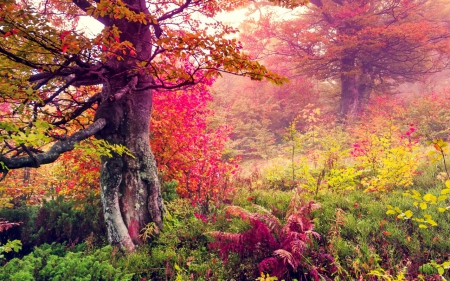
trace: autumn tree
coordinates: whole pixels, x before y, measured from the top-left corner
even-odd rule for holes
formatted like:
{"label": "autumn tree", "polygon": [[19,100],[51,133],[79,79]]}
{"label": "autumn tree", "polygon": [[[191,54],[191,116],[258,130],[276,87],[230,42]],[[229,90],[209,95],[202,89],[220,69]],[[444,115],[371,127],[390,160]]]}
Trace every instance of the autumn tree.
{"label": "autumn tree", "polygon": [[[163,206],[157,174],[157,167],[149,143],[149,132],[153,89],[170,90],[194,85],[204,78],[215,76],[218,70],[260,80],[264,78],[277,83],[282,80],[244,54],[239,41],[225,37],[236,30],[212,19],[216,13],[234,9],[246,1],[185,0],[181,1],[110,0],[75,0],[53,1],[5,0],[0,5],[0,102],[2,110],[0,128],[0,163],[3,176],[10,170],[25,167],[35,167],[55,161],[62,154],[73,149],[75,144],[94,135],[109,152],[101,158],[100,189],[109,242],[132,252],[140,242],[139,231],[150,222],[154,222],[158,229],[162,227]],[[91,16],[104,26],[103,31],[91,39],[75,29],[80,16]],[[287,5],[299,5],[301,1],[282,1]],[[93,119],[88,113],[89,109],[96,111]]]}
{"label": "autumn tree", "polygon": [[281,62],[292,61],[292,68],[297,68],[297,73],[311,77],[321,81],[334,81],[340,84],[339,111],[341,117],[357,114],[373,92],[392,92],[393,87],[403,82],[416,81],[426,76],[449,68],[450,44],[450,30],[447,19],[442,13],[448,5],[448,1],[406,0],[371,1],[367,0],[312,0],[306,9],[300,9],[296,17],[275,22],[272,14],[267,14],[259,19],[252,33],[258,37],[248,36],[248,40],[256,54],[263,58],[276,55]]}

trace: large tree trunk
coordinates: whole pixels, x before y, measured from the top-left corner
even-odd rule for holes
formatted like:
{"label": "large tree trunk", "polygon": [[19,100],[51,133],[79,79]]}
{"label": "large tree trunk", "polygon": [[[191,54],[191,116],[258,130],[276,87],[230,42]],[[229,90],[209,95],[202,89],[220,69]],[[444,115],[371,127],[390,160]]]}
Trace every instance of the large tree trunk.
{"label": "large tree trunk", "polygon": [[[96,136],[114,144],[122,145],[130,150],[133,156],[114,154],[112,158],[103,157],[101,171],[101,195],[109,242],[118,245],[123,249],[133,251],[136,245],[142,243],[139,237],[140,232],[150,221],[155,223],[155,231],[158,232],[162,227],[163,206],[155,159],[150,149],[150,123],[152,103],[152,90],[140,90],[153,83],[153,78],[144,71],[136,73],[136,62],[149,60],[151,56],[151,43],[153,39],[149,26],[124,20],[116,26],[121,30],[120,41],[130,41],[135,49],[135,54],[128,54],[120,61],[113,57],[107,63],[109,71],[103,85],[102,96],[102,101],[97,110],[95,119],[104,118],[107,122],[107,126]],[[139,0],[125,0],[129,5],[147,13],[145,3]]]}
{"label": "large tree trunk", "polygon": [[101,178],[101,192],[104,214],[108,232],[108,239],[110,243],[120,245],[121,248],[132,251],[136,245],[141,243],[139,236],[140,230],[150,222],[154,222],[158,228],[162,228],[162,217],[163,207],[155,160],[150,148],[149,139],[149,131],[151,108],[151,91],[132,92],[122,104],[123,108],[114,110],[124,110],[122,119],[116,131],[110,135],[106,128],[105,141],[126,146],[134,156],[124,155],[120,156],[115,153],[112,158],[102,157]]}
{"label": "large tree trunk", "polygon": [[361,110],[362,104],[362,100],[359,93],[358,88],[358,77],[357,72],[355,68],[355,57],[346,57],[341,60],[342,73],[340,78],[341,82],[341,94],[339,114],[341,119],[345,119],[348,117],[356,116]]}

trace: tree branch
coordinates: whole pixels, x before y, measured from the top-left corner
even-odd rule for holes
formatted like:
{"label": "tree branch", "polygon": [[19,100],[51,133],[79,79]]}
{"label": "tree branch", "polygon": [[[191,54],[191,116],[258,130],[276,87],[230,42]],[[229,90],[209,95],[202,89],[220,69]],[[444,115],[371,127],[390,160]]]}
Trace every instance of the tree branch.
{"label": "tree branch", "polygon": [[8,58],[16,62],[27,66],[31,68],[36,69],[40,67],[38,66],[43,64],[41,64],[37,65],[21,58],[6,50],[2,48],[0,48],[0,53],[2,53]]}
{"label": "tree branch", "polygon": [[135,90],[138,80],[138,78],[139,77],[135,76],[131,78],[131,79],[125,87],[117,91],[114,95],[109,98],[112,99],[119,100],[121,99],[131,90]]}
{"label": "tree branch", "polygon": [[173,10],[167,13],[166,13],[157,19],[158,22],[171,18],[175,15],[181,13],[191,4],[192,0],[186,0],[186,1],[183,5],[179,6],[179,8]]}
{"label": "tree branch", "polygon": [[[30,156],[25,156],[14,158],[8,158],[2,155],[0,157],[0,162],[9,169],[16,169],[26,167],[36,167],[36,163],[41,164],[46,164],[54,162],[62,153],[69,151],[74,149],[75,144],[95,134],[104,128],[106,124],[106,120],[102,118],[97,120],[91,125],[87,128],[79,131],[70,136],[63,140],[58,141],[51,147],[49,151],[42,153],[37,154]],[[6,173],[5,169],[0,168],[0,172]]]}
{"label": "tree branch", "polygon": [[[95,8],[86,0],[72,0],[72,2],[82,10],[85,12],[87,12],[89,8]],[[109,18],[105,17],[100,17],[100,16],[95,19],[106,26],[110,26],[111,25],[111,21]],[[96,1],[97,3],[100,1]]]}
{"label": "tree branch", "polygon": [[98,93],[93,96],[86,102],[83,105],[72,112],[69,117],[64,118],[63,120],[52,123],[52,125],[57,126],[64,124],[65,124],[71,120],[73,120],[80,115],[89,108],[96,102],[100,102],[101,100],[101,95],[102,94]]}

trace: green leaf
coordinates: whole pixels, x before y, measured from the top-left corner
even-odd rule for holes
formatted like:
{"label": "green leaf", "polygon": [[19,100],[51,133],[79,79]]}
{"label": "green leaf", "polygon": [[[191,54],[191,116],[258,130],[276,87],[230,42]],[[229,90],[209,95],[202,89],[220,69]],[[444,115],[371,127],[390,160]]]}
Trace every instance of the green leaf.
{"label": "green leaf", "polygon": [[174,266],[175,270],[179,271],[182,269],[176,264],[176,262]]}
{"label": "green leaf", "polygon": [[441,275],[443,275],[445,270],[443,269],[445,268],[439,267],[438,266],[438,271],[439,275],[443,276]]}

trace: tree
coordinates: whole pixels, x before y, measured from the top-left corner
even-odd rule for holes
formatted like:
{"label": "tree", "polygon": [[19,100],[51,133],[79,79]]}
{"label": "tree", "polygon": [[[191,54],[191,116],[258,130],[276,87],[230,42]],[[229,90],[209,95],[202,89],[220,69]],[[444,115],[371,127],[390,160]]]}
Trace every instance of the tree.
{"label": "tree", "polygon": [[391,87],[403,82],[419,80],[423,77],[449,68],[450,47],[450,30],[447,19],[439,13],[449,4],[444,1],[410,0],[401,1],[397,0],[380,1],[358,0],[313,0],[307,9],[303,9],[295,18],[276,22],[271,14],[261,18],[257,30],[252,34],[257,34],[259,38],[253,38],[253,45],[260,56],[275,55],[283,62],[291,60],[299,73],[323,81],[340,81],[340,99],[339,112],[341,117],[357,114],[373,92],[388,92]]}
{"label": "tree", "polygon": [[158,91],[154,96],[154,112],[152,116],[151,128],[152,132],[151,143],[162,179],[167,182],[175,180],[177,182],[176,191],[179,196],[190,199],[193,204],[202,204],[207,212],[210,202],[218,205],[227,198],[232,189],[229,183],[231,177],[237,168],[236,159],[225,157],[225,145],[229,139],[230,129],[225,125],[213,123],[214,111],[207,106],[212,102],[212,97],[209,91],[209,87],[214,79],[204,79],[203,82],[187,90],[172,92],[169,97],[165,91]]}
{"label": "tree", "polygon": [[[109,144],[111,156],[102,155],[100,183],[102,201],[109,242],[132,252],[140,242],[139,231],[152,220],[158,228],[162,227],[163,208],[155,161],[149,143],[149,131],[153,89],[177,89],[196,84],[204,77],[214,77],[219,70],[260,80],[264,78],[279,84],[282,79],[245,55],[239,41],[225,38],[236,30],[213,20],[203,22],[199,19],[193,19],[195,14],[201,14],[205,20],[219,12],[234,9],[245,1],[200,1],[88,0],[43,1],[7,0],[0,3],[0,85],[2,112],[0,127],[1,152],[0,157],[1,169],[4,177],[11,168],[34,167],[53,162],[62,154],[73,149],[75,144],[93,135]],[[80,15],[91,16],[104,25],[103,31],[94,38],[89,38],[75,29]],[[93,119],[89,114],[89,110],[96,111]],[[291,4],[299,1],[286,1],[286,5]]]}

